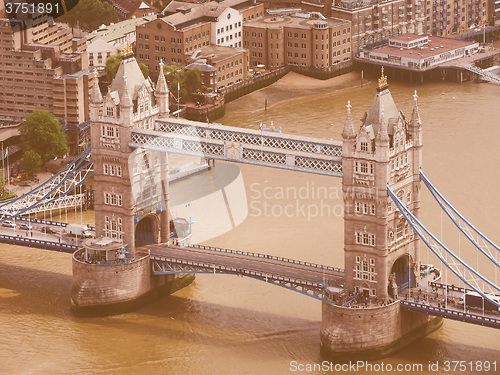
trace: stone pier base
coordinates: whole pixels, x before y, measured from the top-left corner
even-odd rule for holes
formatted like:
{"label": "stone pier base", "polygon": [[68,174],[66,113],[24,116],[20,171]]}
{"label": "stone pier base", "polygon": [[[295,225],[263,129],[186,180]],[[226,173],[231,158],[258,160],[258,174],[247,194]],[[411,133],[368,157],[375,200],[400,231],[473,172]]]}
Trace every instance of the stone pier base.
{"label": "stone pier base", "polygon": [[438,329],[442,324],[442,319],[424,314],[405,311],[401,310],[399,300],[389,305],[363,309],[347,308],[332,305],[322,302],[321,352],[324,357],[337,360],[369,360],[381,358],[389,355]]}
{"label": "stone pier base", "polygon": [[159,296],[172,293],[190,284],[194,279],[194,275],[177,276],[173,275],[152,276],[149,255],[126,264],[104,265],[92,264],[81,261],[77,251],[73,256],[73,282],[71,290],[70,302],[72,312],[77,315],[109,315],[131,311],[144,305]]}

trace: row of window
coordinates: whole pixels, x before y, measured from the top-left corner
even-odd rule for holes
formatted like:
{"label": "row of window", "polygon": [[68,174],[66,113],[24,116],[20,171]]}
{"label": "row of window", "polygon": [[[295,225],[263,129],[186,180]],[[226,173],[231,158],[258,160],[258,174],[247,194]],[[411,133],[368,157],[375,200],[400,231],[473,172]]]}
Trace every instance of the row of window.
{"label": "row of window", "polygon": [[[233,24],[229,25],[227,25],[225,29],[226,32],[232,30],[233,28]],[[234,28],[241,27],[241,21],[234,23]],[[219,28],[221,29],[217,29],[217,34],[219,34],[224,32],[224,27]]]}
{"label": "row of window", "polygon": [[104,203],[107,205],[117,206],[121,207],[122,205],[122,194],[118,194],[111,192],[104,192]]}
{"label": "row of window", "polygon": [[107,237],[119,239],[123,239],[123,235],[122,218],[110,218],[109,216],[105,216],[104,231],[104,235]]}
{"label": "row of window", "polygon": [[[224,40],[224,37],[217,39],[217,44],[221,44],[225,41],[233,40],[233,34],[229,35],[227,35]],[[234,39],[238,39],[236,38],[241,37],[241,31],[234,34]]]}
{"label": "row of window", "polygon": [[370,257],[369,264],[366,259],[362,260],[360,256],[356,256],[356,262],[354,271],[354,278],[364,280],[375,281],[376,274],[375,269],[375,259]]}
{"label": "row of window", "polygon": [[102,168],[103,166],[103,174],[106,175],[121,177],[122,177],[122,166],[113,164],[103,163]]}
{"label": "row of window", "polygon": [[366,214],[375,215],[376,211],[376,207],[375,204],[371,204],[359,202],[355,202],[355,213],[360,214]]}
{"label": "row of window", "polygon": [[364,162],[356,161],[354,164],[355,168],[354,168],[357,173],[369,174],[373,175],[374,171],[374,164],[370,162]]}
{"label": "row of window", "polygon": [[355,232],[355,243],[358,244],[369,246],[375,246],[375,234],[368,233],[364,232],[357,232],[359,231]]}
{"label": "row of window", "polygon": [[[101,136],[111,138],[119,138],[119,129],[117,126],[111,125],[101,125]],[[113,108],[111,107],[107,107],[107,115],[109,116],[113,116]],[[108,114],[111,113],[111,115]]]}
{"label": "row of window", "polygon": [[408,153],[405,153],[401,155],[393,158],[391,161],[391,170],[396,170],[400,168],[402,168],[408,165]]}

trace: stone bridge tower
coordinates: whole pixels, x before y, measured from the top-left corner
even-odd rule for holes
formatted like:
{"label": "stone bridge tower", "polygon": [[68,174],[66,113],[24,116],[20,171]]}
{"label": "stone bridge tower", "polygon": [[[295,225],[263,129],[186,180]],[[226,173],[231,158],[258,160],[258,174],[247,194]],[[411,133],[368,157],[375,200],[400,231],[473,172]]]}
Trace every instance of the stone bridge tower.
{"label": "stone bridge tower", "polygon": [[346,289],[383,300],[397,297],[397,289],[409,283],[413,285],[419,281],[419,239],[411,230],[403,217],[396,208],[387,192],[387,184],[418,218],[420,203],[420,175],[422,140],[422,129],[417,102],[417,96],[415,91],[413,112],[409,121],[397,108],[388,88],[387,79],[382,70],[382,76],[378,81],[377,91],[369,112],[364,115],[360,129],[356,132],[352,121],[349,104],[343,134],[343,188],[345,209],[344,218]]}
{"label": "stone bridge tower", "polygon": [[94,163],[96,237],[108,237],[122,240],[132,252],[135,248],[136,239],[145,242],[166,242],[169,235],[168,196],[168,184],[151,183],[156,178],[166,182],[168,170],[167,156],[145,151],[134,150],[129,147],[133,129],[154,129],[155,121],[158,117],[167,115],[169,111],[168,98],[169,94],[161,62],[159,76],[156,89],[149,78],[145,79],[137,62],[133,56],[132,49],[127,46],[116,75],[108,89],[107,93],[103,98],[98,85],[97,72],[91,96],[91,134],[92,156]]}

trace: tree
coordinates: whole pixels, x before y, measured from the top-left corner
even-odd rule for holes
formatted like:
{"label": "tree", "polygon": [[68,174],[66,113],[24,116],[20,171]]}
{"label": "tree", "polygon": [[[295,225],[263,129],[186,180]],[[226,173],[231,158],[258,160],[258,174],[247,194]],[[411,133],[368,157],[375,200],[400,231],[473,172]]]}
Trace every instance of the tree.
{"label": "tree", "polygon": [[30,150],[23,153],[23,161],[24,167],[28,173],[28,177],[29,179],[33,179],[34,178],[34,174],[41,170],[40,169],[42,165],[42,159],[40,155],[36,152],[32,150]]}
{"label": "tree", "polygon": [[63,22],[68,24],[72,27],[76,27],[78,25],[81,29],[89,32],[97,29],[100,25],[104,24],[108,25],[113,22],[118,22],[118,18],[112,6],[107,1],[93,0],[79,0],[77,5],[67,13],[57,19],[58,22]]}
{"label": "tree", "polygon": [[[105,69],[106,74],[108,81],[112,81],[116,75],[117,72],[120,64],[122,60],[122,55],[120,54],[115,54],[117,55],[110,56],[106,58]],[[144,77],[145,78],[149,77],[148,76],[148,66],[142,63],[139,63],[139,66]]]}
{"label": "tree", "polygon": [[113,55],[106,58],[105,67],[104,71],[105,70],[108,81],[112,81],[116,74],[123,56],[120,54],[115,54],[117,55]]}
{"label": "tree", "polygon": [[8,191],[5,185],[5,181],[2,170],[1,172],[0,170],[0,201],[1,201],[15,197],[15,194]]}
{"label": "tree", "polygon": [[61,157],[69,152],[65,135],[60,124],[51,113],[46,111],[34,110],[31,114],[26,117],[26,121],[19,127],[19,131],[23,138],[23,147],[25,151],[34,151],[40,156],[43,163],[52,158],[57,157]]}
{"label": "tree", "polygon": [[201,70],[196,67],[188,70],[183,66],[169,65],[164,67],[164,72],[170,90],[177,98],[179,94],[177,88],[178,90],[178,83],[180,87],[180,96],[185,97],[193,94],[201,88]]}

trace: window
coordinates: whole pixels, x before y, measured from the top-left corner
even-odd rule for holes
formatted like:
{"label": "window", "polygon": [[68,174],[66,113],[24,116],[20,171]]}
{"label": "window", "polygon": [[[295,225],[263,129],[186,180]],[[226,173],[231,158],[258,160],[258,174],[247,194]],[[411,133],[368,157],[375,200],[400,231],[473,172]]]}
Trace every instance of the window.
{"label": "window", "polygon": [[361,142],[361,151],[363,151],[367,152],[368,150],[368,142]]}
{"label": "window", "polygon": [[367,246],[375,246],[375,234],[373,234],[365,232],[355,232],[355,236],[356,244],[359,244]]}
{"label": "window", "polygon": [[106,111],[107,116],[113,116],[114,111],[112,107],[108,107],[107,106]]}

